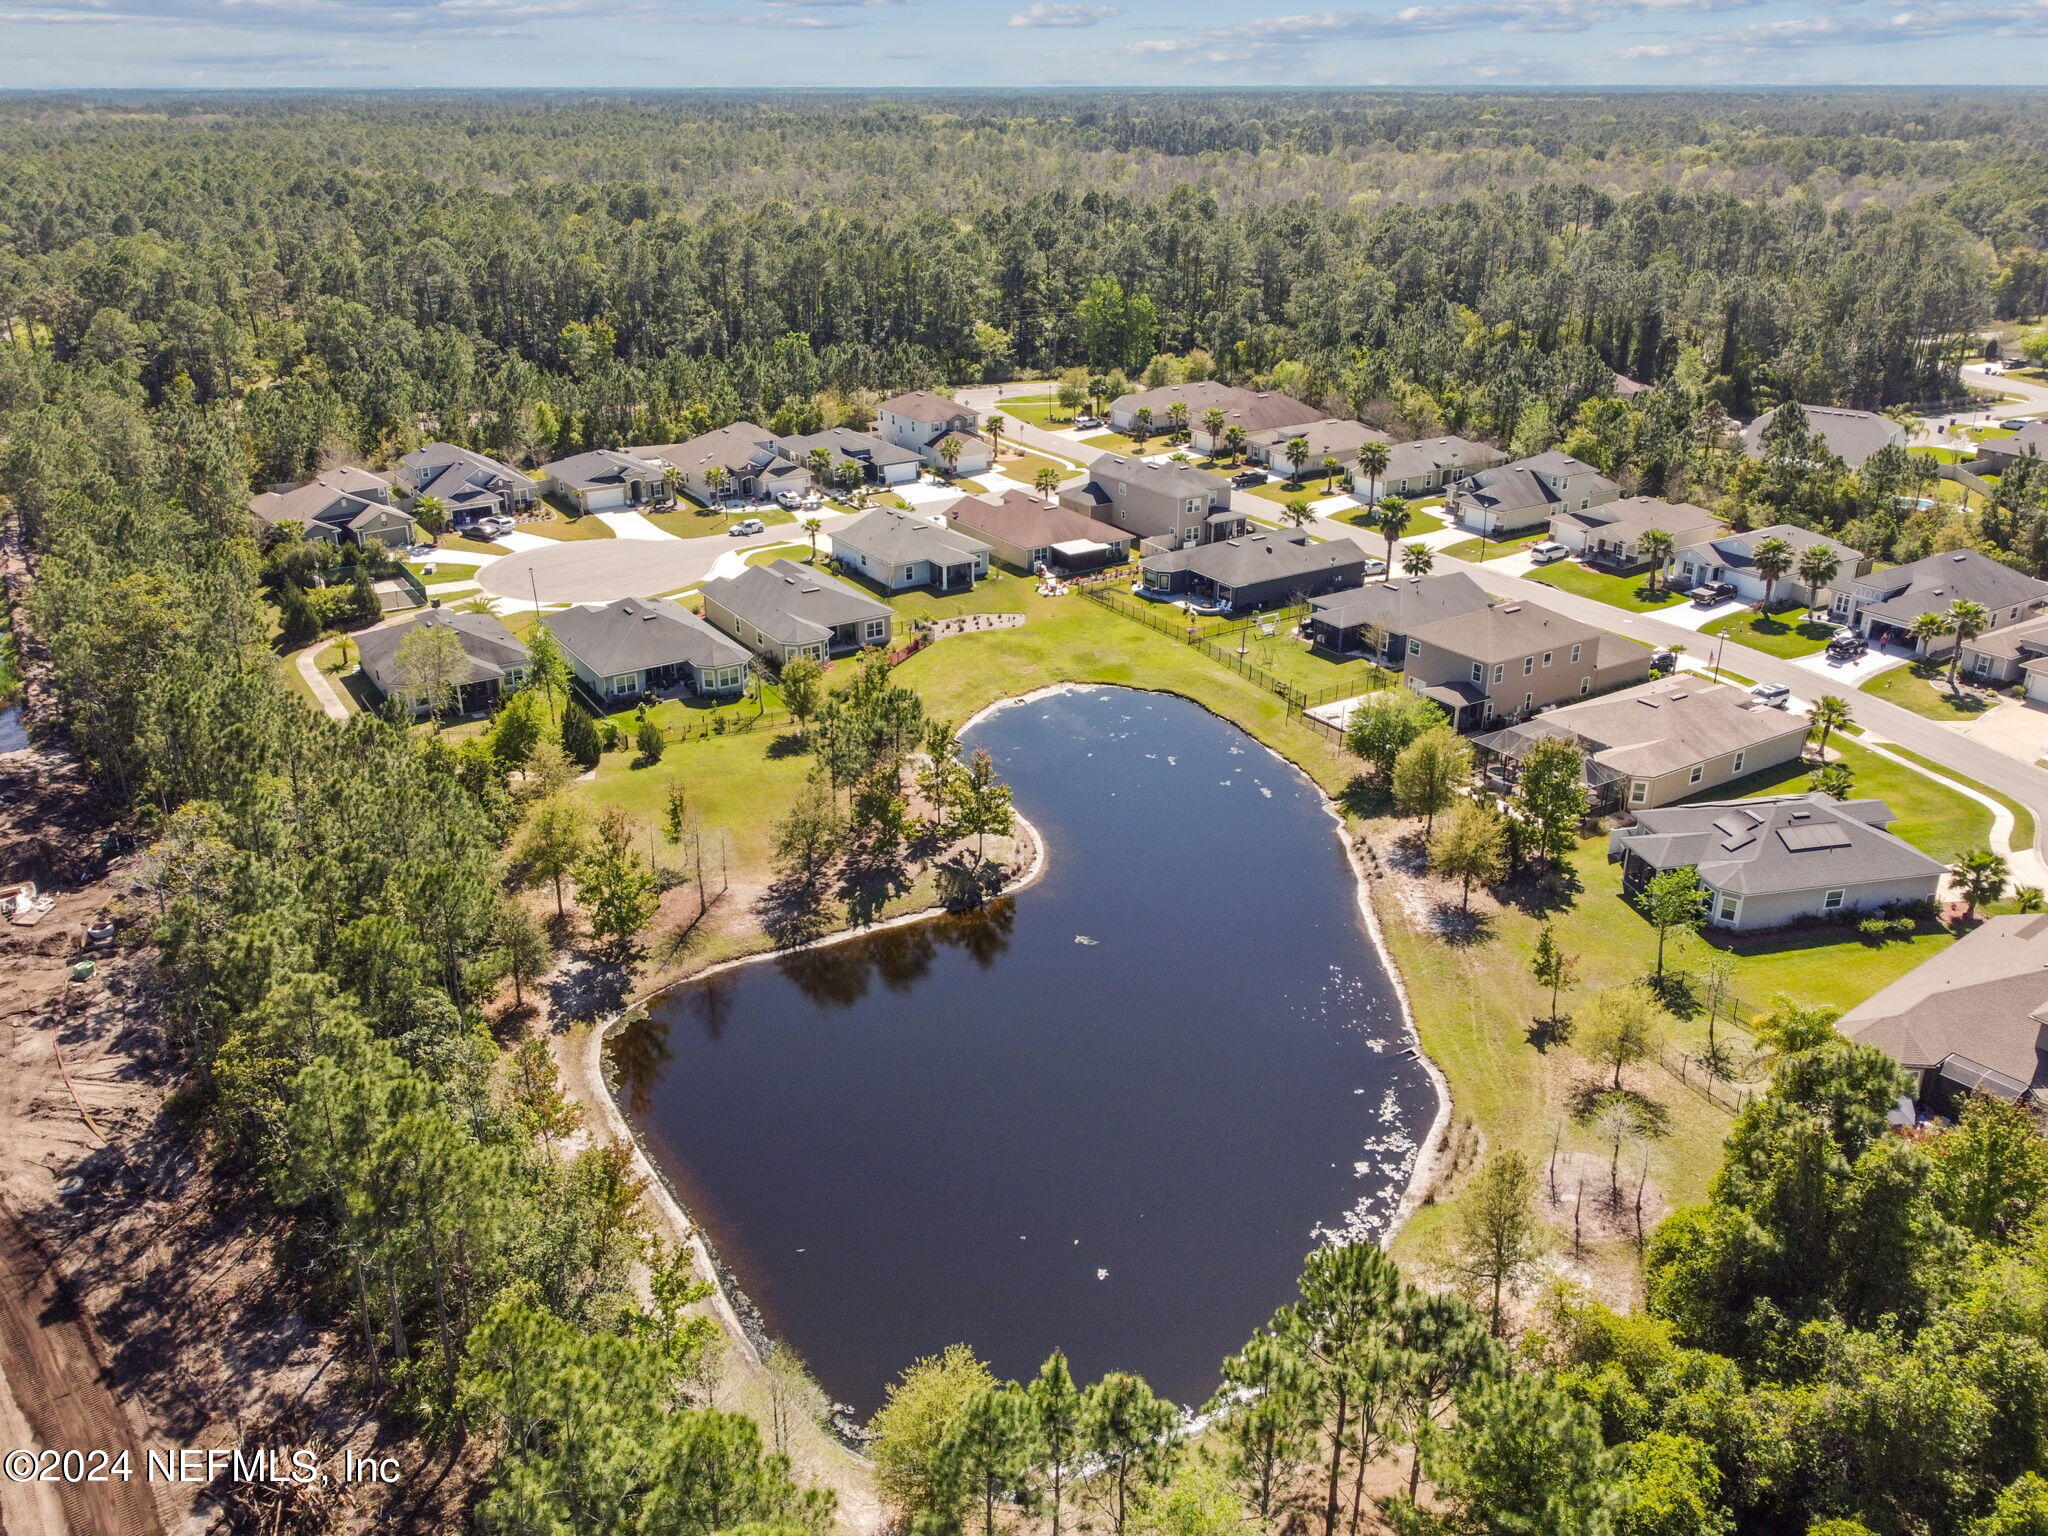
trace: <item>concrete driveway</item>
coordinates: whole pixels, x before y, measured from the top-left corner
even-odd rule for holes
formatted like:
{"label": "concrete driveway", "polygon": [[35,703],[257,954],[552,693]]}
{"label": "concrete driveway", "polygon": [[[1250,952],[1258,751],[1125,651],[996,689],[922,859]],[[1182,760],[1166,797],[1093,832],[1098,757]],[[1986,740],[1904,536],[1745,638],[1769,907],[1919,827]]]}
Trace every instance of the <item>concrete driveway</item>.
{"label": "concrete driveway", "polygon": [[[684,540],[655,531],[655,537],[620,537],[602,540],[549,541],[548,547],[504,556],[478,569],[477,584],[484,592],[517,604],[595,603],[667,593],[708,580],[724,555],[743,559],[746,550],[809,540],[786,524],[744,537],[709,535]],[[827,529],[846,520],[845,514],[820,514]]]}
{"label": "concrete driveway", "polygon": [[2033,764],[2048,756],[2048,709],[2025,701],[2007,699],[1971,721],[1951,725],[1958,734],[2007,754],[2022,762]]}

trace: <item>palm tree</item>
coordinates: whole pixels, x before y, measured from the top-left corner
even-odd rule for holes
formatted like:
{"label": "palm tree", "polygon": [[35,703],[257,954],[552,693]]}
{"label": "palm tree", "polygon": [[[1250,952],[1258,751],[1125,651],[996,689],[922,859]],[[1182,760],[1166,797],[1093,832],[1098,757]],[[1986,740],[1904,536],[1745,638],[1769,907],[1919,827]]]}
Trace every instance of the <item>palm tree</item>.
{"label": "palm tree", "polygon": [[1170,438],[1177,442],[1185,439],[1188,434],[1188,408],[1184,402],[1176,401],[1168,408],[1168,426]]}
{"label": "palm tree", "polygon": [[800,526],[808,537],[811,551],[810,563],[815,564],[817,557],[817,538],[823,527],[822,520],[815,516],[804,518]]}
{"label": "palm tree", "polygon": [[832,455],[828,449],[820,446],[810,450],[805,459],[806,466],[812,477],[814,483],[821,484],[826,482],[831,474],[832,464]]}
{"label": "palm tree", "polygon": [[1402,548],[1401,563],[1403,571],[1411,577],[1428,576],[1433,566],[1433,552],[1426,545],[1419,543],[1408,543]]}
{"label": "palm tree", "polygon": [[1776,582],[1784,577],[1794,566],[1795,553],[1791,544],[1782,538],[1772,537],[1763,540],[1756,545],[1751,554],[1752,563],[1765,581],[1765,597],[1762,607],[1763,615],[1768,616],[1773,606]]}
{"label": "palm tree", "polygon": [[1243,457],[1247,442],[1247,435],[1244,427],[1240,424],[1232,424],[1226,430],[1224,436],[1224,445],[1228,451],[1232,464],[1240,461]]}
{"label": "palm tree", "polygon": [[948,480],[953,479],[957,472],[957,466],[961,453],[961,442],[957,435],[949,434],[938,443],[937,451],[944,467],[944,472]]}
{"label": "palm tree", "polygon": [[1322,468],[1325,479],[1325,493],[1327,494],[1333,490],[1335,480],[1341,468],[1340,460],[1333,456],[1325,456],[1322,462]]}
{"label": "palm tree", "polygon": [[1387,442],[1369,441],[1360,446],[1357,453],[1357,461],[1360,472],[1367,477],[1369,489],[1367,500],[1371,503],[1378,501],[1378,482],[1390,464],[1391,450]]}
{"label": "palm tree", "polygon": [[1809,618],[1820,605],[1820,590],[1837,576],[1841,564],[1840,557],[1833,547],[1827,544],[1814,544],[1799,554],[1797,569],[1800,579],[1807,584],[1809,591]]}
{"label": "palm tree", "polygon": [[1038,469],[1033,483],[1040,496],[1049,501],[1053,499],[1059,480],[1059,473],[1049,465]]}
{"label": "palm tree", "polygon": [[1224,434],[1227,422],[1227,415],[1221,408],[1212,407],[1205,411],[1202,420],[1203,429],[1209,440],[1212,453],[1217,449]]}
{"label": "palm tree", "polygon": [[662,482],[667,501],[671,506],[679,499],[686,479],[685,473],[678,466],[671,464],[664,467],[662,474]]}
{"label": "palm tree", "polygon": [[1973,601],[1958,599],[1953,601],[1947,615],[1950,629],[1957,639],[1952,649],[1948,675],[1948,685],[1952,694],[1958,691],[1958,673],[1963,650],[1968,643],[1987,631],[1992,626],[1992,616],[1986,608]]}
{"label": "palm tree", "polygon": [[730,471],[723,466],[715,465],[706,470],[704,478],[707,488],[711,493],[714,503],[723,504],[731,478]]}
{"label": "palm tree", "polygon": [[428,532],[433,543],[438,546],[439,539],[447,527],[449,519],[445,504],[440,498],[432,495],[424,495],[417,498],[412,509],[412,515],[419,525]]}
{"label": "palm tree", "polygon": [[1316,517],[1308,497],[1297,496],[1287,500],[1283,505],[1283,515],[1290,524],[1297,528],[1304,527]]}
{"label": "palm tree", "polygon": [[1000,460],[1002,435],[1008,424],[1006,418],[999,413],[991,413],[985,424],[985,429],[991,441],[993,458]]}
{"label": "palm tree", "polygon": [[1644,533],[1639,542],[1640,552],[1651,560],[1652,568],[1651,586],[1653,590],[1660,590],[1665,571],[1675,552],[1675,538],[1665,530],[1652,528]]}
{"label": "palm tree", "polygon": [[1092,413],[1098,416],[1102,415],[1102,402],[1110,387],[1108,379],[1102,375],[1092,375],[1088,381],[1087,390],[1088,401],[1091,406]]}
{"label": "palm tree", "polygon": [[1839,696],[1825,695],[1816,700],[1810,712],[1810,726],[1819,731],[1818,749],[1821,759],[1825,761],[1828,740],[1832,733],[1853,723],[1853,719],[1849,703]]}
{"label": "palm tree", "polygon": [[1950,633],[1952,620],[1949,615],[1926,612],[1916,617],[1909,630],[1910,636],[1924,652],[1934,642]]}
{"label": "palm tree", "polygon": [[1392,496],[1379,503],[1375,511],[1366,514],[1371,520],[1371,524],[1384,536],[1386,543],[1386,561],[1391,570],[1395,557],[1395,543],[1406,531],[1410,507],[1405,497]]}
{"label": "palm tree", "polygon": [[1306,438],[1297,436],[1287,441],[1284,449],[1289,465],[1288,479],[1297,483],[1301,481],[1310,449]]}
{"label": "palm tree", "polygon": [[1150,406],[1140,407],[1134,412],[1130,436],[1142,447],[1154,431],[1154,418]]}
{"label": "palm tree", "polygon": [[2009,868],[2006,859],[1988,849],[1976,849],[1962,854],[1947,872],[1966,904],[1964,921],[1971,920],[1978,905],[1994,902],[2003,896],[2009,884]]}

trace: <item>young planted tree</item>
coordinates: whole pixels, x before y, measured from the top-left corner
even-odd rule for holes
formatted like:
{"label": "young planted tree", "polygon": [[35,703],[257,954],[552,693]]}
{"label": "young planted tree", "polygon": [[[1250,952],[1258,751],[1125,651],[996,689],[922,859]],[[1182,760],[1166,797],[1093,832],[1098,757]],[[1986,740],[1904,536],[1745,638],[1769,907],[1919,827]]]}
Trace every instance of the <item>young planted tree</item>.
{"label": "young planted tree", "polygon": [[1334,490],[1335,481],[1342,469],[1341,461],[1334,456],[1326,455],[1322,461],[1322,470],[1325,481],[1325,491],[1326,495]]}
{"label": "young planted tree", "polygon": [[1473,752],[1468,742],[1445,725],[1429,730],[1405,747],[1396,758],[1392,776],[1392,791],[1396,809],[1403,815],[1425,817],[1425,839],[1433,833],[1437,814],[1452,807],[1461,789],[1471,780]]}
{"label": "young planted tree", "polygon": [[1134,411],[1129,435],[1142,451],[1146,443],[1156,430],[1153,412],[1149,406],[1141,406]]}
{"label": "young planted tree", "polygon": [[1653,875],[1644,885],[1638,898],[1639,908],[1657,932],[1655,980],[1662,984],[1667,939],[1673,930],[1696,931],[1706,922],[1708,897],[1694,866],[1684,866]]}
{"label": "young planted tree", "polygon": [[1952,621],[1948,614],[1926,612],[1917,616],[1909,628],[1909,634],[1924,653],[1930,652],[1933,643],[1949,635],[1952,631]]}
{"label": "young planted tree", "polygon": [[985,429],[990,440],[993,460],[1000,460],[1002,449],[1002,436],[1008,425],[1006,417],[999,413],[991,413],[985,423]]}
{"label": "young planted tree", "polygon": [[556,723],[558,706],[569,695],[569,668],[551,629],[545,623],[535,624],[528,641],[529,660],[525,687],[536,691],[545,699],[551,724]]}
{"label": "young planted tree", "polygon": [[1835,549],[1829,544],[1817,543],[1800,552],[1797,562],[1799,579],[1807,585],[1809,600],[1808,607],[1809,617],[1821,607],[1821,589],[1834,580],[1840,570],[1841,560]]}
{"label": "young planted tree", "polygon": [[1049,501],[1054,499],[1060,478],[1059,471],[1048,465],[1038,469],[1034,476],[1034,487],[1042,499]]}
{"label": "young planted tree", "polygon": [[553,958],[553,948],[543,922],[521,901],[508,896],[501,900],[493,929],[493,938],[515,990],[515,1005],[523,1006],[524,987],[547,973]]}
{"label": "young planted tree", "polygon": [[823,529],[823,520],[815,516],[808,516],[799,524],[807,537],[810,550],[809,563],[816,564],[818,552],[818,537]]}
{"label": "young planted tree", "polygon": [[773,851],[779,873],[813,895],[828,868],[845,848],[849,825],[830,786],[814,773],[774,832]]}
{"label": "young planted tree", "polygon": [[431,542],[438,547],[439,540],[449,526],[449,515],[445,502],[435,495],[424,495],[417,498],[412,509],[412,517],[429,535]]}
{"label": "young planted tree", "polygon": [[988,835],[1009,836],[1014,831],[1015,819],[1010,788],[997,777],[992,756],[987,750],[977,748],[968,760],[965,774],[958,782],[958,798],[955,806],[956,824],[963,835],[973,835],[976,840],[975,863],[980,864],[985,859],[985,840]]}
{"label": "young planted tree", "polygon": [[1391,496],[1377,503],[1370,517],[1372,526],[1385,538],[1385,560],[1390,570],[1394,565],[1397,541],[1406,533],[1410,515],[1410,504],[1405,497]]}
{"label": "young planted tree", "polygon": [[1653,994],[1641,984],[1635,983],[1607,989],[1595,999],[1587,1022],[1578,1033],[1578,1047],[1591,1060],[1611,1071],[1610,1091],[1621,1092],[1623,1069],[1650,1058],[1658,1048],[1666,1015]]}
{"label": "young planted tree", "polygon": [[658,763],[664,754],[666,747],[666,734],[650,715],[640,721],[635,733],[635,741],[642,763],[650,766]]}
{"label": "young planted tree", "polygon": [[1474,883],[1490,883],[1500,878],[1505,869],[1505,829],[1500,815],[1489,808],[1469,799],[1461,799],[1431,839],[1429,849],[1431,863],[1437,874],[1461,882],[1461,913],[1469,913],[1470,892]]}
{"label": "young planted tree", "polygon": [[687,477],[684,471],[678,465],[670,464],[664,467],[661,478],[663,490],[663,504],[672,507],[682,496]]}
{"label": "young planted tree", "polygon": [[1563,738],[1546,736],[1533,743],[1521,759],[1512,810],[1526,831],[1528,844],[1539,856],[1561,867],[1578,847],[1578,830],[1590,808],[1590,798],[1584,782],[1584,754],[1576,744]]}
{"label": "young planted tree", "polygon": [[1837,762],[1819,764],[1809,776],[1809,789],[1825,794],[1838,801],[1846,801],[1854,791],[1854,771],[1847,762]]}
{"label": "young planted tree", "polygon": [[1427,576],[1433,568],[1434,558],[1433,552],[1428,546],[1418,542],[1404,544],[1401,553],[1401,567],[1404,573],[1411,577]]}
{"label": "young planted tree", "polygon": [[1575,984],[1578,978],[1578,957],[1566,952],[1557,941],[1553,925],[1546,923],[1541,930],[1531,960],[1531,973],[1538,985],[1548,988],[1551,995],[1549,1020],[1554,1026],[1560,1018],[1560,994],[1564,988]]}
{"label": "young planted tree", "polygon": [[1761,613],[1768,615],[1774,606],[1776,585],[1794,568],[1796,556],[1792,545],[1782,538],[1772,537],[1761,540],[1751,552],[1751,561],[1757,572],[1764,580],[1766,590]]}
{"label": "young planted tree", "polygon": [[653,877],[633,850],[634,827],[622,809],[610,805],[600,813],[589,846],[574,870],[579,903],[593,938],[622,958],[655,914],[659,900]]}
{"label": "young planted tree", "polygon": [[1202,420],[1204,432],[1210,443],[1212,451],[1221,446],[1227,423],[1227,415],[1220,407],[1211,407],[1204,412]]}
{"label": "young planted tree", "polygon": [[1224,436],[1224,444],[1231,462],[1236,463],[1243,459],[1248,441],[1247,433],[1241,424],[1233,424],[1226,429]]}
{"label": "young planted tree", "polygon": [[1484,1310],[1490,1331],[1496,1339],[1505,1333],[1506,1306],[1536,1266],[1541,1253],[1540,1227],[1533,1203],[1537,1185],[1536,1169],[1522,1153],[1510,1149],[1495,1153],[1482,1166],[1455,1209],[1448,1247],[1449,1268],[1462,1291]]}
{"label": "young planted tree", "polygon": [[937,451],[942,463],[946,479],[951,480],[956,477],[962,446],[959,437],[953,434],[949,434],[938,443]]}
{"label": "young planted tree", "polygon": [[1969,922],[1978,906],[1995,902],[2003,896],[2008,888],[2010,873],[2007,859],[1988,849],[1974,849],[1964,853],[1947,869],[1948,876],[1966,903],[1964,920]]}
{"label": "young planted tree", "polygon": [[1296,436],[1288,440],[1283,449],[1288,467],[1287,480],[1299,484],[1305,479],[1310,448],[1306,437]]}
{"label": "young planted tree", "polygon": [[553,795],[536,803],[516,844],[516,861],[534,878],[551,882],[556,897],[558,917],[566,917],[564,882],[582,859],[588,836],[587,819],[581,803],[565,795]]}
{"label": "young planted tree", "polygon": [[1840,696],[1825,695],[1815,700],[1810,713],[1810,730],[1818,732],[1817,746],[1821,761],[1825,761],[1829,738],[1835,731],[1853,724],[1853,718],[1849,702]]}
{"label": "young planted tree", "polygon": [[1412,689],[1392,688],[1371,696],[1355,708],[1347,724],[1345,741],[1348,750],[1363,759],[1382,780],[1389,781],[1400,752],[1428,730],[1448,724],[1448,717],[1441,708]]}
{"label": "young planted tree", "polygon": [[602,742],[596,721],[580,703],[572,699],[564,707],[560,728],[561,747],[570,760],[585,772],[595,769],[602,758]]}
{"label": "young planted tree", "polygon": [[1311,502],[1306,497],[1296,496],[1288,499],[1283,505],[1283,516],[1290,525],[1298,529],[1313,521],[1315,516]]}
{"label": "young planted tree", "polygon": [[807,734],[809,722],[819,709],[823,688],[823,668],[819,662],[809,656],[798,656],[786,662],[781,671],[779,685],[784,705],[796,722],[800,734]]}

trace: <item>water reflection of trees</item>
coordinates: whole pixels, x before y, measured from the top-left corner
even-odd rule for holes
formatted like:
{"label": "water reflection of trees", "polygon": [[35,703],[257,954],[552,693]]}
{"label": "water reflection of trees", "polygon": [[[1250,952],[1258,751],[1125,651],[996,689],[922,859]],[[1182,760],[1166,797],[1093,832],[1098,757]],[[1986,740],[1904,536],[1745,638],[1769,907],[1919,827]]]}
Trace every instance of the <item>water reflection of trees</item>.
{"label": "water reflection of trees", "polygon": [[941,950],[952,949],[963,953],[986,970],[1011,944],[1015,920],[1015,901],[1004,897],[970,911],[946,914],[924,921],[887,929],[856,940],[785,955],[776,962],[782,972],[814,1005],[846,1009],[862,1000],[877,980],[891,991],[906,992],[926,976]]}
{"label": "water reflection of trees", "polygon": [[649,1092],[673,1054],[668,1044],[668,1022],[638,1009],[635,1015],[609,1034],[605,1043],[607,1055],[631,1116],[642,1116],[649,1110]]}

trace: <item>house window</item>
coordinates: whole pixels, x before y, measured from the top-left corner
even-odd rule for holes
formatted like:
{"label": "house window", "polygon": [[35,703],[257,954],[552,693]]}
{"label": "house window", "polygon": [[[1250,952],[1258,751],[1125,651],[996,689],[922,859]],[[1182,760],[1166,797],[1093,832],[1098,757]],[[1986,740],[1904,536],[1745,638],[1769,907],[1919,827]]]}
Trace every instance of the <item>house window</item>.
{"label": "house window", "polygon": [[910,565],[905,565],[903,568],[902,579],[907,582],[914,579],[915,571],[915,567]]}
{"label": "house window", "polygon": [[1525,713],[1529,712],[1533,710],[1533,693],[1525,693],[1523,709]]}
{"label": "house window", "polygon": [[1839,911],[1844,904],[1845,896],[1845,891],[1841,889],[1828,890],[1824,896],[1822,907],[1824,913]]}
{"label": "house window", "polygon": [[1746,757],[1746,750],[1736,752],[1731,764],[1731,773],[1739,775],[1743,770]]}
{"label": "house window", "polygon": [[1534,669],[1534,664],[1535,658],[1532,656],[1524,658],[1524,677],[1531,675]]}
{"label": "house window", "polygon": [[1574,665],[1581,661],[1582,644],[1573,644],[1571,655],[1571,660]]}
{"label": "house window", "polygon": [[1542,664],[1546,667],[1551,666],[1553,653],[1549,652],[1544,652],[1542,658]]}
{"label": "house window", "polygon": [[1422,653],[1422,648],[1419,642],[1411,638],[1408,642],[1408,655],[1411,657],[1419,657]]}
{"label": "house window", "polygon": [[1731,924],[1738,921],[1740,908],[1740,897],[1724,894],[1720,896],[1717,912],[1717,918],[1719,922]]}
{"label": "house window", "polygon": [[1587,696],[1590,692],[1590,677],[1582,677],[1578,692],[1582,697]]}
{"label": "house window", "polygon": [[1484,685],[1484,667],[1482,663],[1474,662],[1471,668],[1471,682],[1475,685]]}
{"label": "house window", "polygon": [[866,638],[871,641],[880,641],[886,637],[888,620],[872,619],[866,622]]}
{"label": "house window", "polygon": [[1493,683],[1498,684],[1504,681],[1505,669],[1504,664],[1495,664],[1493,671]]}
{"label": "house window", "polygon": [[1704,774],[1704,766],[1696,763],[1690,770],[1688,781],[1689,785],[1697,785],[1702,781]]}
{"label": "house window", "polygon": [[1636,779],[1631,782],[1629,802],[1633,806],[1640,806],[1646,802],[1649,785],[1649,780]]}

